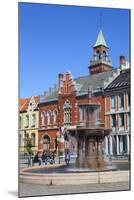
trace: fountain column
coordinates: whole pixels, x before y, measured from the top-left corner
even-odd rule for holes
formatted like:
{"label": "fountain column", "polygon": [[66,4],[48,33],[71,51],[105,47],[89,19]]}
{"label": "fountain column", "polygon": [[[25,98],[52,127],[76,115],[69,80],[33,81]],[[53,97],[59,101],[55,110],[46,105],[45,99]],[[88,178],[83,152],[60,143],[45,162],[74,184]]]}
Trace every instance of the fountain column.
{"label": "fountain column", "polygon": [[94,138],[89,138],[88,141],[88,160],[87,158],[88,162],[88,167],[91,168],[91,169],[96,167],[95,155],[94,142],[95,141]]}
{"label": "fountain column", "polygon": [[77,141],[77,156],[76,163],[76,167],[82,168],[83,166],[83,139],[82,138],[78,138]]}
{"label": "fountain column", "polygon": [[99,168],[104,166],[105,162],[104,163],[104,158],[103,154],[104,156],[103,151],[103,138],[98,138],[97,145],[97,155],[98,153],[97,162],[97,167],[99,167]]}

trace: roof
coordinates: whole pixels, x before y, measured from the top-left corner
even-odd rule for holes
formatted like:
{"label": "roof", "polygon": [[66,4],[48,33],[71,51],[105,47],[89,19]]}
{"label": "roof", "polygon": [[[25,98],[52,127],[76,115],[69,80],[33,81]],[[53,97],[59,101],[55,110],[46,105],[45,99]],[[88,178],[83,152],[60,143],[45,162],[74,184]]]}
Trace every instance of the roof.
{"label": "roof", "polygon": [[[104,81],[106,81],[110,78],[108,77],[112,77],[113,73],[116,69],[114,69],[112,70],[96,74],[79,77],[75,79],[74,80],[74,81],[76,85],[77,90],[77,94],[78,96],[83,95],[88,93],[88,86],[91,85],[94,93],[94,91],[101,91],[104,87]],[[59,88],[57,87],[50,92],[52,93],[48,93],[47,95],[40,95],[40,103],[51,102],[57,100],[58,102],[58,96]]]}
{"label": "roof", "polygon": [[126,71],[119,73],[121,74],[117,76],[117,78],[108,85],[105,90],[104,93],[105,96],[117,95],[126,93],[130,93],[130,70],[126,70]]}
{"label": "roof", "polygon": [[109,91],[110,89],[110,91],[114,89],[114,90],[119,89],[121,90],[122,88],[126,88],[130,87],[130,72],[131,71],[127,70],[124,72],[120,73],[119,77],[118,75],[117,78],[113,81],[106,87],[105,91]]}
{"label": "roof", "polygon": [[[28,108],[29,103],[32,97],[31,98],[19,99],[19,107],[20,111],[26,111]],[[36,104],[38,104],[39,100],[39,96],[35,96],[33,97]]]}
{"label": "roof", "polygon": [[28,98],[24,99],[19,99],[19,107],[20,111],[26,111],[27,110],[30,99],[31,98]]}
{"label": "roof", "polygon": [[113,75],[114,69],[109,71],[108,71],[96,74],[95,74],[88,76],[80,77],[74,80],[76,82],[76,86],[78,90],[78,95],[82,94],[83,93],[88,93],[88,86],[90,85],[92,86],[92,90],[94,91],[99,90],[104,88],[104,81],[107,81],[109,78],[110,77]]}
{"label": "roof", "polygon": [[101,29],[100,31],[97,38],[96,42],[94,46],[95,47],[102,45],[106,47],[107,47],[107,45],[104,38],[104,37]]}

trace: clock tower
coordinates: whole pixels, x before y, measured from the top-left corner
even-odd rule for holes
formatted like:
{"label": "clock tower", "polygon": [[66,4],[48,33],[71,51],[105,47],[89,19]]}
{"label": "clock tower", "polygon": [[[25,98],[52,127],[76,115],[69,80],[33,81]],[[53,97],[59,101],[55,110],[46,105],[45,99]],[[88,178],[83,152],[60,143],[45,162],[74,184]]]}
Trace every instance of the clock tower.
{"label": "clock tower", "polygon": [[93,56],[90,62],[89,71],[90,75],[103,72],[107,71],[112,70],[112,65],[109,59],[108,52],[109,54],[109,49],[106,43],[103,35],[102,30],[100,30],[100,31],[97,38],[95,45],[93,47]]}

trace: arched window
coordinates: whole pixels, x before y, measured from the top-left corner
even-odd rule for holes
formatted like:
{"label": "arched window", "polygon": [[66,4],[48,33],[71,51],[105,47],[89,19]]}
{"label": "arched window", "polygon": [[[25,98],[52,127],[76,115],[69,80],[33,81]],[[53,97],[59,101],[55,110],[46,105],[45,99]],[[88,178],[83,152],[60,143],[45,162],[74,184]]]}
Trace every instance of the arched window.
{"label": "arched window", "polygon": [[26,132],[25,130],[24,135],[24,146],[28,145],[27,144],[27,143],[29,136]]}
{"label": "arched window", "polygon": [[97,51],[96,54],[96,60],[100,60],[100,51]]}
{"label": "arched window", "polygon": [[34,113],[32,116],[32,126],[35,126],[36,124],[36,115]]}
{"label": "arched window", "polygon": [[45,126],[45,112],[41,112],[41,125],[44,126]]}
{"label": "arched window", "polygon": [[35,133],[32,133],[31,136],[31,140],[32,146],[35,146]]}
{"label": "arched window", "polygon": [[71,124],[71,108],[72,108],[71,104],[69,100],[65,100],[67,101],[65,102],[63,107],[64,111],[64,122],[66,126],[67,124],[67,126]]}
{"label": "arched window", "polygon": [[54,118],[54,125],[57,125],[58,121],[58,112],[56,111],[55,110],[53,114]]}
{"label": "arched window", "polygon": [[48,121],[48,125],[52,124],[51,123],[51,111],[48,111],[47,115]]}
{"label": "arched window", "polygon": [[50,137],[48,135],[44,135],[43,140],[43,150],[48,151],[49,151],[50,147]]}
{"label": "arched window", "polygon": [[106,61],[106,52],[104,50],[102,56],[103,61]]}
{"label": "arched window", "polygon": [[26,115],[25,120],[25,127],[28,127],[29,125],[29,117],[30,116]]}

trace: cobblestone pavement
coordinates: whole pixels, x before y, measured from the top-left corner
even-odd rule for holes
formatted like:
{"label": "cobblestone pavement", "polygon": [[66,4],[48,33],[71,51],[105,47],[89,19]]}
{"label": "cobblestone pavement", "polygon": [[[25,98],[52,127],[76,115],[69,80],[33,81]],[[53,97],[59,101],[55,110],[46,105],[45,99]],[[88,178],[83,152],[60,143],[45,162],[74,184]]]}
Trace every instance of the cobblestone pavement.
{"label": "cobblestone pavement", "polygon": [[50,185],[40,185],[30,184],[20,183],[20,196],[22,197],[29,196],[46,195],[63,194],[83,193],[96,192],[113,191],[129,190],[130,188],[130,184],[127,182],[123,182],[121,183],[114,183],[98,184],[94,184],[76,185],[66,185],[62,186]]}

